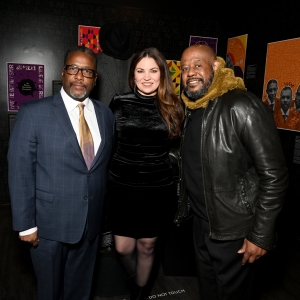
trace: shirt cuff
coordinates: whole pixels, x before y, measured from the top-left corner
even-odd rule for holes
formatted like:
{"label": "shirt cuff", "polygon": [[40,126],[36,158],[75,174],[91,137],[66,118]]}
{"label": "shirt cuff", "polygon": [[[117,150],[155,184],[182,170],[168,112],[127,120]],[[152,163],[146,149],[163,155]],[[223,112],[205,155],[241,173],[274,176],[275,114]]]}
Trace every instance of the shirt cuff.
{"label": "shirt cuff", "polygon": [[19,236],[23,236],[31,234],[35,232],[36,230],[37,232],[37,227],[36,227],[23,231],[19,232]]}

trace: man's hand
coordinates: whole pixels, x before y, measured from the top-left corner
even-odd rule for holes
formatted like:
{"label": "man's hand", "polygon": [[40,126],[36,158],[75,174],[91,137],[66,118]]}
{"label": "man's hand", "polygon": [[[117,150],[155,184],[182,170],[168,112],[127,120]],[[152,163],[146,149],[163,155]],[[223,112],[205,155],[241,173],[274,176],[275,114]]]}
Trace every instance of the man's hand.
{"label": "man's hand", "polygon": [[248,262],[251,263],[255,262],[259,258],[267,253],[267,251],[257,246],[249,241],[245,238],[244,241],[242,248],[238,251],[239,254],[243,254],[242,265],[243,265]]}
{"label": "man's hand", "polygon": [[28,235],[20,236],[19,237],[21,240],[22,241],[30,243],[35,247],[37,246],[39,241],[38,236],[38,230],[33,233]]}

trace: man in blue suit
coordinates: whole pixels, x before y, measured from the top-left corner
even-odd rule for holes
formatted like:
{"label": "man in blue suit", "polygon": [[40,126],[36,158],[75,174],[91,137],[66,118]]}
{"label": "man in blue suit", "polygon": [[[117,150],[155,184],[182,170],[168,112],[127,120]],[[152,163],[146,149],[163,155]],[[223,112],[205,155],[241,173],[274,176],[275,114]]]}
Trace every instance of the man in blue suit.
{"label": "man in blue suit", "polygon": [[[13,229],[19,232],[20,239],[31,244],[31,256],[37,279],[37,295],[39,300],[57,299],[88,300],[90,294],[93,272],[98,244],[98,237],[101,227],[108,168],[114,141],[114,118],[109,108],[103,104],[88,97],[95,85],[97,77],[97,56],[89,48],[77,46],[66,53],[62,75],[62,90],[56,94],[43,99],[27,102],[20,107],[10,138],[8,156],[9,185],[13,220]],[[79,143],[79,103],[85,104],[84,115],[92,135],[95,156],[90,167],[86,165]]]}

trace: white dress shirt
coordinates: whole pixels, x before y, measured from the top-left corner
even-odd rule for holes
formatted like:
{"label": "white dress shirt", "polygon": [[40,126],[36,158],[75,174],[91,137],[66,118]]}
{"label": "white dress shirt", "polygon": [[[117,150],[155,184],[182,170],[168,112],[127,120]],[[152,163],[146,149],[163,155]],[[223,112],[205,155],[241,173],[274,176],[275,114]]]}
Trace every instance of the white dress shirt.
{"label": "white dress shirt", "polygon": [[272,104],[273,106],[272,110],[274,111],[275,109],[275,102],[276,102],[275,98],[273,102],[270,102],[272,101],[268,98],[267,97],[268,104],[269,102],[269,108]]}
{"label": "white dress shirt", "polygon": [[[281,109],[281,112],[284,119],[284,116],[286,116],[286,119],[289,115],[289,113],[290,109],[288,109],[286,113],[282,110],[284,109]],[[285,122],[287,121],[285,120],[284,120]]]}

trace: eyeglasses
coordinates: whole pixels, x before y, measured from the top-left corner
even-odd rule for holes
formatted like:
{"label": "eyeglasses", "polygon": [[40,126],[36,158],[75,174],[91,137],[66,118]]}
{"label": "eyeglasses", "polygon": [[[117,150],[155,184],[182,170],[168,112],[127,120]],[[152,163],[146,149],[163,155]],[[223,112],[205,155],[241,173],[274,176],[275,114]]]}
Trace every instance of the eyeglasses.
{"label": "eyeglasses", "polygon": [[76,66],[72,65],[65,65],[64,69],[66,70],[67,74],[72,75],[77,75],[80,70],[82,74],[82,75],[87,78],[93,78],[95,75],[96,71],[88,68],[80,68]]}

